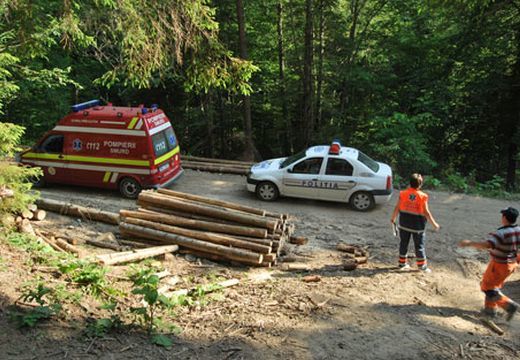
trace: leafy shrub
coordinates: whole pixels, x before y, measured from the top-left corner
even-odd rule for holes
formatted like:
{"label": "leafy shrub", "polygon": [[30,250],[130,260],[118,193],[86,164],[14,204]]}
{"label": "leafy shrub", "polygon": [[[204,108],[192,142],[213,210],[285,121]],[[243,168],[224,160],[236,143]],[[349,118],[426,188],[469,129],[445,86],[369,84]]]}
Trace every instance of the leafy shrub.
{"label": "leafy shrub", "polygon": [[58,303],[49,303],[49,300],[46,298],[48,294],[52,293],[52,289],[47,287],[41,282],[37,282],[34,289],[33,284],[29,284],[24,287],[22,295],[20,299],[27,302],[35,301],[39,305],[25,311],[24,311],[19,308],[17,310],[10,313],[11,320],[15,322],[20,327],[33,327],[38,323],[44,320],[46,320],[58,314],[61,310],[62,306]]}
{"label": "leafy shrub", "polygon": [[455,192],[458,192],[465,193],[468,191],[469,187],[468,182],[467,184],[466,178],[459,173],[457,172],[451,172],[446,175],[445,182],[446,186],[451,190]]}
{"label": "leafy shrub", "polygon": [[19,212],[26,208],[28,204],[33,203],[38,194],[30,191],[32,186],[30,179],[41,176],[41,168],[30,168],[18,166],[12,162],[11,158],[15,152],[19,143],[20,139],[24,132],[23,127],[8,123],[2,123],[0,127],[0,186],[5,186],[14,191],[14,196],[10,198],[5,198],[0,201],[0,213],[12,213]]}
{"label": "leafy shrub", "polygon": [[442,184],[441,180],[438,179],[432,176],[423,176],[424,180],[423,187],[426,189],[438,189]]}

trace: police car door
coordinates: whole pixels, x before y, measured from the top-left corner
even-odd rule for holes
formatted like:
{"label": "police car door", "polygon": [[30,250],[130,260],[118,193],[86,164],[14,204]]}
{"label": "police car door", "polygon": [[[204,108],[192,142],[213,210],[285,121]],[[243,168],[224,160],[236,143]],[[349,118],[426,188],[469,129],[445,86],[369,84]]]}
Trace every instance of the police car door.
{"label": "police car door", "polygon": [[351,163],[345,159],[337,157],[329,157],[326,160],[324,171],[320,174],[317,188],[318,198],[320,199],[336,201],[348,201],[349,198],[353,190],[357,184],[356,178],[354,176],[354,169]]}
{"label": "police car door", "polygon": [[317,193],[316,188],[320,171],[323,161],[323,157],[311,157],[313,158],[308,158],[289,166],[286,170],[284,170],[282,195],[313,199],[317,197]]}

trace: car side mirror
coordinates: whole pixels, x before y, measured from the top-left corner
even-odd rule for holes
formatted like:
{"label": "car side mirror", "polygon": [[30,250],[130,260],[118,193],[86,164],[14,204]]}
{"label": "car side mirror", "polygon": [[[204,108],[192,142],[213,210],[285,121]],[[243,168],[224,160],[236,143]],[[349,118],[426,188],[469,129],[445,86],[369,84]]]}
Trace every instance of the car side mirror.
{"label": "car side mirror", "polygon": [[293,172],[293,168],[292,167],[288,167],[287,170],[288,173],[292,173]]}

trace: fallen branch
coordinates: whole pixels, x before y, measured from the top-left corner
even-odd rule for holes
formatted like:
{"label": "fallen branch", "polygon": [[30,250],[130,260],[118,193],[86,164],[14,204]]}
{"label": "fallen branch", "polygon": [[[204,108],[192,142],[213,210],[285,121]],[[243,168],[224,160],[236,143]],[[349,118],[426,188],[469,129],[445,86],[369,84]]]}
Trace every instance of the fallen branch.
{"label": "fallen branch", "polygon": [[163,246],[155,247],[120,253],[114,253],[101,255],[97,255],[96,258],[104,265],[115,265],[128,262],[141,260],[146,258],[153,257],[160,255],[177,251],[179,247],[176,245],[169,245]]}

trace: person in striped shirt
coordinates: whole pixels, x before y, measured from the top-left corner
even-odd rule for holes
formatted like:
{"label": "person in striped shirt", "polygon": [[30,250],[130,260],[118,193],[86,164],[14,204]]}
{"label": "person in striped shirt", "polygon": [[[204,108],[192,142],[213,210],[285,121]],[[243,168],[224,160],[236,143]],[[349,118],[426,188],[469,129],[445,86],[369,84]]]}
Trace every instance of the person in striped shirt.
{"label": "person in striped shirt", "polygon": [[490,256],[490,261],[484,274],[481,283],[481,289],[485,294],[485,305],[483,313],[492,317],[496,316],[499,307],[503,309],[506,313],[506,319],[509,321],[518,310],[520,305],[502,293],[501,290],[506,280],[516,269],[520,258],[518,250],[520,243],[520,227],[516,223],[519,214],[518,210],[512,207],[501,210],[502,218],[501,217],[502,226],[493,233],[490,233],[486,241],[482,242],[476,242],[469,240],[462,240],[459,244],[460,247],[473,247],[478,249],[489,250]]}

